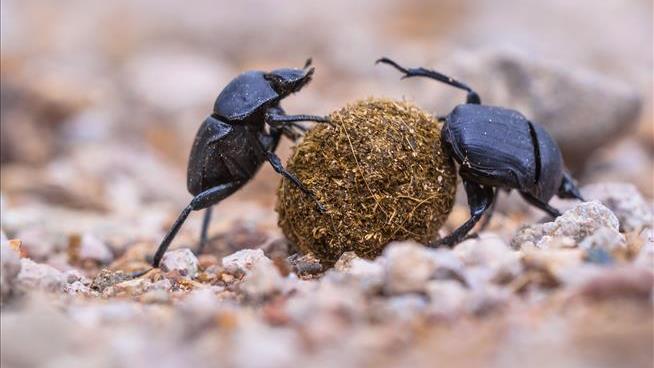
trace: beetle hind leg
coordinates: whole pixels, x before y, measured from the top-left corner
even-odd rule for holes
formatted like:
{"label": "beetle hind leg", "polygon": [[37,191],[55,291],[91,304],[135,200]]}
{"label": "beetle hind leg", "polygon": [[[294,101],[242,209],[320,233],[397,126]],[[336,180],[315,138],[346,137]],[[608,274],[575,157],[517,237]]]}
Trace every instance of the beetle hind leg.
{"label": "beetle hind leg", "polygon": [[567,171],[564,171],[562,179],[559,190],[557,196],[561,198],[576,199],[581,201],[585,201],[573,179]]}
{"label": "beetle hind leg", "polygon": [[520,192],[521,196],[529,203],[534,206],[542,210],[547,213],[554,218],[561,216],[561,212],[555,208],[535,197],[531,194],[526,192]]}
{"label": "beetle hind leg", "polygon": [[199,244],[195,254],[198,255],[202,254],[205,247],[208,241],[208,228],[211,220],[213,207],[207,207],[204,216],[201,231]]}
{"label": "beetle hind leg", "polygon": [[194,211],[207,208],[215,204],[224,199],[236,191],[244,183],[241,181],[235,181],[211,188],[200,193],[195,196],[187,207],[184,208],[167,234],[165,235],[156,252],[153,259],[153,267],[158,267],[162,258],[172,241],[191,212]]}
{"label": "beetle hind leg", "polygon": [[445,237],[429,243],[428,246],[433,247],[445,246],[452,247],[465,239],[468,234],[486,211],[489,209],[494,201],[495,195],[493,188],[464,180],[463,182],[469,204],[471,216],[466,222],[455,230],[449,235]]}

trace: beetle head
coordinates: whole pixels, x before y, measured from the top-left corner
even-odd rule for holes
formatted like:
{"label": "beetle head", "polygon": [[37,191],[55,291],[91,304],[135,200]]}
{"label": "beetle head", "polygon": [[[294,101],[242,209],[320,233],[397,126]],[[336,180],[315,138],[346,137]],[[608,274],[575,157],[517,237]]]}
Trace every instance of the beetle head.
{"label": "beetle head", "polygon": [[312,76],[315,68],[307,66],[303,69],[289,68],[277,69],[272,71],[264,76],[265,79],[269,81],[272,87],[282,98],[298,91],[310,82]]}

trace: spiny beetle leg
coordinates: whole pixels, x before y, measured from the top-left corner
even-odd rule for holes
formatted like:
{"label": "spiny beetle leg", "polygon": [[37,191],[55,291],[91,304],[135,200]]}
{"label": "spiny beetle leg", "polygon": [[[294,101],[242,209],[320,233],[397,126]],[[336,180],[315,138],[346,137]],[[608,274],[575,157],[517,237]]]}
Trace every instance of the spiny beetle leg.
{"label": "spiny beetle leg", "polygon": [[455,230],[449,235],[443,238],[430,243],[428,246],[433,247],[446,246],[451,247],[465,239],[470,230],[471,230],[480,219],[484,213],[491,205],[494,198],[494,193],[493,189],[470,181],[464,180],[463,182],[466,193],[468,199],[468,203],[470,208],[471,216],[465,223]]}
{"label": "spiny beetle leg", "polygon": [[554,218],[561,216],[561,213],[555,208],[535,197],[529,193],[525,192],[520,192],[521,196],[529,203],[534,206],[542,210],[547,213]]}
{"label": "spiny beetle leg", "polygon": [[276,172],[292,182],[296,187],[313,200],[314,200],[320,212],[322,213],[327,212],[325,208],[318,200],[315,196],[313,192],[306,188],[302,182],[290,172],[284,168],[278,156],[274,153],[270,151],[266,151],[266,155],[267,159]]}

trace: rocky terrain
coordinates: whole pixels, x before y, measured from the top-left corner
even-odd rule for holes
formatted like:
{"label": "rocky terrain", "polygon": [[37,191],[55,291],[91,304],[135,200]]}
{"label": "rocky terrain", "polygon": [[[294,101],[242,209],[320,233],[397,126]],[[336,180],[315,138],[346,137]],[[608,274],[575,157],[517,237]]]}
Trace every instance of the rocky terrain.
{"label": "rocky terrain", "polygon": [[[526,5],[514,0],[486,3],[471,1],[363,1],[353,5],[341,0],[310,7],[300,1],[228,2],[114,1],[101,4],[72,0],[61,6],[46,2],[2,1],[1,114],[0,364],[4,367],[177,367],[181,366],[270,367],[405,367],[651,367],[654,360],[654,158],[654,125],[652,121],[652,5],[650,1],[563,2]],[[372,96],[408,100],[435,115],[445,114],[464,98],[460,92],[429,81],[400,81],[396,74],[372,66],[376,57],[393,56],[407,65],[432,67],[453,74],[478,89],[484,102],[516,108],[546,126],[558,142],[587,202],[553,199],[550,204],[565,213],[555,220],[528,206],[518,195],[501,193],[494,217],[485,232],[450,249],[431,249],[413,242],[391,242],[376,259],[363,259],[345,252],[332,268],[296,251],[278,228],[274,204],[280,178],[266,165],[248,185],[215,208],[205,253],[195,256],[202,216],[192,213],[159,268],[135,277],[148,268],[154,249],[190,198],[185,188],[186,162],[194,134],[222,87],[242,70],[299,66],[312,55],[317,69],[311,84],[283,105],[291,113],[327,114],[355,100]],[[440,233],[447,234],[468,218],[465,195],[459,186],[456,203]],[[286,160],[292,143],[285,141],[277,152]]]}

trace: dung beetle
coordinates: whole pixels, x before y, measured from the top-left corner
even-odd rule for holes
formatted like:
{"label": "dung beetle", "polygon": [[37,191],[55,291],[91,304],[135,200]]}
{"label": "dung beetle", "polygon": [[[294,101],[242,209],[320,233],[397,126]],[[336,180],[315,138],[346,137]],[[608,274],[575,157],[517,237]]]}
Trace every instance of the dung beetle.
{"label": "dung beetle", "polygon": [[390,59],[383,57],[375,62],[389,64],[404,74],[402,78],[419,77],[430,78],[467,92],[466,102],[457,106],[446,116],[438,119],[444,121],[441,137],[442,143],[446,150],[457,162],[470,209],[470,218],[449,235],[430,244],[430,246],[452,246],[462,241],[486,212],[488,221],[493,211],[499,188],[508,191],[515,189],[530,204],[544,211],[553,217],[560,217],[560,212],[547,203],[555,195],[561,198],[573,198],[583,200],[577,187],[570,175],[565,169],[559,147],[547,131],[539,124],[531,121],[515,110],[482,104],[480,96],[469,86],[452,78],[435,71],[422,68],[405,68]]}
{"label": "dung beetle", "polygon": [[207,231],[211,216],[211,207],[235,192],[250,180],[265,161],[269,162],[277,173],[289,180],[303,192],[316,201],[319,211],[324,211],[323,207],[315,198],[312,192],[308,189],[291,173],[284,168],[279,158],[274,152],[280,141],[282,135],[294,140],[306,129],[296,122],[305,121],[329,123],[325,117],[309,115],[286,115],[279,102],[291,94],[297,92],[310,82],[314,69],[309,58],[302,69],[292,68],[277,69],[270,72],[250,71],[240,74],[224,88],[215,101],[212,114],[204,120],[197,133],[191,150],[187,172],[187,189],[194,196],[188,206],[184,208],[171,228],[163,239],[153,258],[153,266],[158,267],[165,252],[191,211],[206,209],[201,231],[200,244],[197,252],[201,253],[207,241]]}

